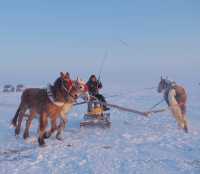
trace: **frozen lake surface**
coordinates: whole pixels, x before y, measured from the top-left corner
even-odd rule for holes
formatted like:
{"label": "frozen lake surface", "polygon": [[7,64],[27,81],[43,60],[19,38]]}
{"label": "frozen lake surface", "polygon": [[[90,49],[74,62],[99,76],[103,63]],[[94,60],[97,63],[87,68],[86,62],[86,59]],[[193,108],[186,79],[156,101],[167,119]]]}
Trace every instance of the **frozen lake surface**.
{"label": "frozen lake surface", "polygon": [[[16,138],[14,135],[14,129],[9,128],[10,120],[14,115],[19,102],[20,94],[1,94],[0,99],[0,172],[2,174],[16,174],[20,173],[33,174],[51,173],[56,174],[60,173],[87,174],[109,174],[113,173],[118,174],[150,174],[200,174],[200,94],[200,90],[197,86],[196,89],[189,89],[188,115],[189,125],[189,134],[185,134],[182,130],[178,129],[175,120],[169,112],[160,113],[147,118],[141,116],[112,109],[111,114],[112,125],[111,128],[95,127],[88,127],[80,128],[80,123],[86,110],[86,105],[75,107],[69,115],[69,122],[64,134],[64,141],[57,141],[54,136],[46,141],[48,146],[44,148],[38,147],[37,140],[37,120],[34,121],[31,131],[31,138],[25,142],[22,137]],[[117,96],[108,98],[109,102],[127,107],[144,111],[149,109],[153,105],[161,99],[161,95],[157,94],[154,90],[133,89],[121,96]],[[120,89],[109,89],[106,94],[112,95],[122,93]],[[166,104],[162,104],[159,108],[165,108]]]}

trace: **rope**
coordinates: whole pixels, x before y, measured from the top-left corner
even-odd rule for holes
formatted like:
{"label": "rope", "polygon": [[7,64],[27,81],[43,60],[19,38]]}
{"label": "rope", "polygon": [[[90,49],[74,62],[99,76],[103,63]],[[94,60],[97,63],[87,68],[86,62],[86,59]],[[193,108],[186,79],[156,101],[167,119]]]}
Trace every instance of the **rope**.
{"label": "rope", "polygon": [[169,106],[165,108],[157,110],[150,111],[146,112],[148,115],[152,114],[161,113],[159,112],[164,112],[171,109],[172,108],[179,106],[179,107],[184,104],[182,103],[178,104],[172,106]]}
{"label": "rope", "polygon": [[165,99],[163,99],[157,103],[150,108],[150,110],[152,110],[165,101]]}

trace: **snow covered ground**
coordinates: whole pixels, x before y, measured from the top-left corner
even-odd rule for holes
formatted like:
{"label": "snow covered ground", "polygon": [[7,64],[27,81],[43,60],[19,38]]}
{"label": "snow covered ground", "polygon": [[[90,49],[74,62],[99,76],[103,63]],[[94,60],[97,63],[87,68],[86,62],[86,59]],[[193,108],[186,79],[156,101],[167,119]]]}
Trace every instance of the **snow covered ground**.
{"label": "snow covered ground", "polygon": [[[53,137],[46,141],[48,146],[44,148],[38,147],[37,140],[37,120],[34,121],[31,131],[31,138],[25,142],[22,137],[16,138],[13,129],[9,127],[10,121],[15,113],[19,100],[20,94],[0,94],[0,174],[13,174],[17,173],[36,174],[49,173],[58,174],[62,173],[85,174],[109,174],[114,173],[119,174],[123,173],[130,174],[200,174],[200,91],[198,86],[189,90],[188,114],[190,133],[186,135],[183,131],[178,129],[174,119],[169,112],[160,113],[147,118],[130,113],[123,112],[113,109],[111,111],[111,116],[112,124],[111,128],[95,127],[88,127],[80,128],[79,124],[83,117],[86,107],[85,105],[75,107],[69,116],[69,121],[68,126],[65,130],[64,141],[58,141]],[[145,111],[161,99],[161,96],[153,90],[131,89],[130,93],[126,93],[122,96],[108,98],[108,102],[144,111]],[[106,92],[110,95],[118,93],[124,93],[117,89],[110,89]],[[166,107],[163,103],[159,108]]]}

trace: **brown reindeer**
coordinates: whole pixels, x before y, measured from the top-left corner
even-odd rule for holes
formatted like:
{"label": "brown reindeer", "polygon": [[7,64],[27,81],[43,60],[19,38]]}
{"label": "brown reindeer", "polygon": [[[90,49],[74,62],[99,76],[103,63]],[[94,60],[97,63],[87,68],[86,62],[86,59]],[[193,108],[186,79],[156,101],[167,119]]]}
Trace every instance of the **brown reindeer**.
{"label": "brown reindeer", "polygon": [[185,90],[182,86],[176,84],[176,83],[169,80],[165,79],[161,77],[161,79],[159,83],[157,91],[160,93],[163,91],[164,91],[164,98],[170,109],[173,115],[176,119],[179,126],[185,130],[185,132],[188,132],[188,126],[186,118],[186,110],[187,94]]}
{"label": "brown reindeer", "polygon": [[[76,100],[79,96],[84,94],[88,95],[87,91],[83,90],[83,86],[84,85],[80,84],[80,80],[73,81],[73,83],[72,87],[70,91],[66,90],[65,76],[62,72],[61,75],[57,80],[54,85],[50,87],[52,92],[52,96],[48,96],[48,90],[46,89],[33,88],[27,89],[23,92],[20,105],[12,121],[12,125],[16,126],[15,133],[17,136],[20,132],[20,129],[23,118],[26,111],[29,110],[30,112],[30,117],[29,115],[28,120],[26,123],[26,128],[24,134],[24,138],[28,137],[29,135],[29,128],[33,119],[38,113],[39,117],[39,136],[38,141],[40,145],[45,145],[44,137],[45,138],[49,136],[50,135],[46,132],[46,128],[48,123],[48,118],[50,118],[51,122],[51,128],[50,132],[52,132],[56,130],[57,129],[56,122],[57,119],[63,111],[63,107],[67,104],[69,104],[73,105]],[[58,133],[58,135],[65,125],[66,124],[61,124]],[[54,99],[56,100],[51,100]],[[62,118],[65,116],[61,117]]]}

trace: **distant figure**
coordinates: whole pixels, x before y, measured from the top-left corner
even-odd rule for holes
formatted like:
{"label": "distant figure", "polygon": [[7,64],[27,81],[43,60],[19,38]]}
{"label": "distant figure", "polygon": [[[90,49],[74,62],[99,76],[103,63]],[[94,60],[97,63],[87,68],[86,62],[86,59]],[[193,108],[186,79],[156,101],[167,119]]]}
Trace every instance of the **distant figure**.
{"label": "distant figure", "polygon": [[[99,93],[99,90],[103,88],[101,87],[103,87],[101,82],[98,80],[97,79],[95,75],[91,75],[87,83],[88,88],[90,96],[95,98],[99,100],[99,101],[104,103],[102,105],[103,107],[103,108],[105,111],[108,110],[110,109],[106,106],[106,101],[104,96]],[[89,108],[88,110],[90,110]],[[90,109],[90,106],[89,107]]]}
{"label": "distant figure", "polygon": [[158,91],[160,94],[163,90],[164,94],[164,98],[170,109],[178,124],[181,128],[185,130],[186,134],[188,131],[188,126],[186,116],[186,109],[187,95],[185,89],[181,86],[172,81],[170,81],[161,77],[161,81],[159,83],[158,87]]}
{"label": "distant figure", "polygon": [[18,84],[16,87],[16,92],[23,92],[25,88],[23,84]]}
{"label": "distant figure", "polygon": [[5,85],[3,88],[3,92],[7,93],[8,92],[15,92],[15,87],[13,85],[9,84]]}

